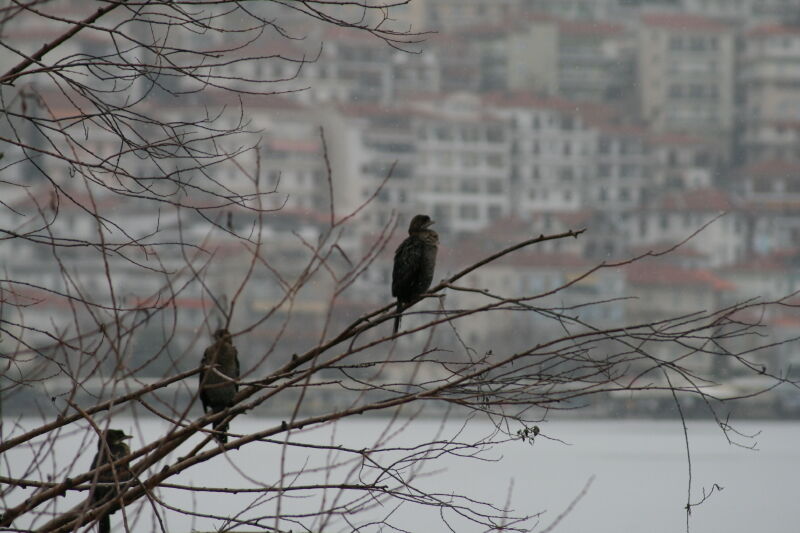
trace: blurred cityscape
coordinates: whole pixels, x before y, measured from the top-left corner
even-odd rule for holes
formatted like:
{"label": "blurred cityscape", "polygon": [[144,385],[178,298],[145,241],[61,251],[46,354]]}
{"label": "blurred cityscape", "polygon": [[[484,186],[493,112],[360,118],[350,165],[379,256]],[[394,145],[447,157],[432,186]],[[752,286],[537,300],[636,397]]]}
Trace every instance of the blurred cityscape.
{"label": "blurred cityscape", "polygon": [[[534,236],[588,228],[578,239],[550,241],[488,265],[466,279],[463,285],[511,296],[543,294],[580,277],[580,282],[535,301],[536,307],[565,309],[602,328],[720,309],[750,298],[781,299],[800,289],[800,2],[793,0],[412,0],[408,5],[389,8],[386,24],[399,31],[420,32],[419,41],[390,45],[367,32],[314,23],[291,9],[265,2],[264,13],[274,15],[293,40],[275,31],[236,53],[242,57],[270,55],[269,61],[228,61],[217,68],[238,94],[208,86],[197,92],[196,79],[171,78],[167,90],[132,84],[130,94],[147,96],[141,104],[175,121],[206,115],[234,124],[243,104],[250,134],[227,142],[261,144],[239,161],[258,170],[261,190],[275,189],[264,205],[277,210],[262,217],[234,206],[221,210],[232,233],[245,234],[258,226],[271,267],[294,280],[328,224],[330,204],[327,167],[320,130],[325,132],[336,213],[343,216],[368,202],[340,236],[341,266],[367,255],[386,225],[398,220],[394,238],[336,303],[333,325],[340,325],[390,301],[392,253],[414,213],[431,214],[442,243],[435,281],[503,247]],[[54,236],[96,241],[99,224],[79,206],[82,199],[141,241],[124,259],[77,247],[57,252],[31,239],[8,239],[0,247],[0,265],[7,280],[26,283],[6,292],[5,318],[28,329],[18,334],[36,337],[36,331],[66,331],[96,318],[42,287],[67,292],[78,287],[99,301],[113,296],[131,308],[151,301],[164,289],[165,276],[141,271],[151,260],[176,273],[188,263],[185,247],[158,243],[195,243],[209,253],[202,283],[188,282],[172,300],[169,320],[150,327],[131,345],[130,365],[142,377],[196,366],[214,310],[206,289],[232,297],[251,264],[252,252],[197,211],[172,209],[162,203],[127,201],[125,196],[75,185],[60,159],[45,159],[0,169],[0,228],[20,234],[33,229],[51,198],[50,175],[76,200],[61,203]],[[274,361],[314,343],[326,324],[333,281],[320,275],[296,295],[293,305],[238,340],[243,367],[282,330],[281,353]],[[530,313],[482,313],[459,322],[459,337],[475,351],[514,349],[563,332],[561,323]],[[800,352],[795,344],[779,342],[800,335],[800,298],[788,297],[785,306],[764,313],[761,343],[776,343],[751,355],[752,364],[776,373],[800,377]],[[265,267],[254,271],[233,326],[251,323],[281,301],[286,287]],[[64,33],[64,23],[31,14],[12,27],[2,27],[2,37],[24,53]],[[753,392],[766,384],[737,374],[721,359],[698,353],[696,370],[725,380],[732,396]],[[80,32],[57,51],[60,56],[113,53],[112,42],[104,33]],[[800,413],[797,391],[780,389],[757,413]],[[62,93],[40,82],[30,88],[56,117],[71,110]],[[593,266],[669,249],[704,228],[673,252],[581,278]],[[115,137],[108,131],[91,131],[87,138],[98,155],[114,149]],[[445,307],[464,309],[482,300],[479,293],[448,292]],[[250,193],[254,182],[235,172],[219,177],[230,191]],[[208,34],[181,33],[186,50],[209,49]],[[174,354],[153,358],[166,331],[174,329]],[[59,2],[45,9],[72,13],[78,2]],[[21,132],[33,147],[43,142],[39,131]],[[7,51],[0,53],[3,72],[17,60]],[[143,176],[158,174],[144,159],[137,170]],[[25,159],[5,148],[5,162]]]}

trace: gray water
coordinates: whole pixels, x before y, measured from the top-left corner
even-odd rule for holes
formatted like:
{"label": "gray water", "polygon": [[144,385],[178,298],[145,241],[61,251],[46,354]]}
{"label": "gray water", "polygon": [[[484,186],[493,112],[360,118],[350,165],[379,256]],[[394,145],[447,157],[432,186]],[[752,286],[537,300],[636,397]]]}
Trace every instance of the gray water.
{"label": "gray water", "polygon": [[[419,488],[446,493],[457,492],[503,506],[507,503],[520,514],[540,514],[535,531],[543,531],[563,513],[592,480],[585,494],[552,530],[565,533],[686,532],[686,504],[688,485],[688,468],[683,430],[679,421],[570,420],[541,423],[542,434],[531,445],[516,441],[497,446],[482,456],[486,461],[448,456],[428,464],[424,471],[436,473],[414,481]],[[692,532],[754,533],[797,533],[800,520],[797,483],[800,472],[800,422],[745,421],[736,426],[742,433],[759,434],[752,440],[739,437],[739,443],[756,446],[755,451],[728,444],[721,430],[710,421],[692,421],[688,426],[692,468],[692,502],[698,501],[715,483],[724,489],[693,509],[689,523]],[[277,482],[280,471],[282,446],[272,443],[254,443],[198,466],[168,481],[196,486],[244,487]],[[358,418],[323,428],[294,434],[291,440],[348,445],[356,448],[371,447],[387,422],[383,419]],[[225,495],[161,489],[158,494],[166,504],[203,513],[227,514],[239,511],[259,498],[251,494]],[[95,447],[91,437],[76,433],[59,438],[57,457],[27,477],[62,476],[67,466],[71,476],[88,470]],[[435,508],[404,504],[390,514],[393,524],[415,532],[448,531]],[[312,468],[349,458],[294,448],[285,457],[284,470],[306,470],[295,483],[323,482],[323,476]],[[433,437],[441,427],[438,421],[421,419],[406,425],[397,422],[391,429],[399,432],[390,442],[396,446],[414,444]],[[221,521],[189,516],[162,508],[160,516],[168,532],[210,531],[221,526]],[[167,428],[160,419],[116,419],[114,425],[134,434],[134,449]],[[17,473],[28,463],[33,449],[9,451],[2,459],[2,475]],[[276,419],[242,418],[235,420],[231,431],[242,432],[277,425]],[[318,509],[318,499],[281,499],[283,512]],[[154,531],[153,512],[148,504],[137,522],[129,521],[132,531]],[[472,421],[463,435],[485,435],[491,426],[485,421]],[[387,503],[360,518],[360,522],[390,513],[395,507]],[[451,523],[459,533],[483,530],[451,516]],[[274,502],[260,502],[248,516],[273,513]],[[446,423],[442,437],[454,436],[461,426],[461,420]],[[11,505],[30,495],[29,491],[16,490],[4,504]],[[80,500],[70,497],[59,499],[57,510],[65,510]],[[350,531],[350,527],[339,521],[324,531]],[[112,526],[122,532],[122,512],[112,516]],[[332,478],[342,480],[351,467],[347,466]],[[7,437],[11,426],[6,422],[3,437]],[[376,525],[362,531],[382,531]],[[293,525],[280,523],[287,530]]]}

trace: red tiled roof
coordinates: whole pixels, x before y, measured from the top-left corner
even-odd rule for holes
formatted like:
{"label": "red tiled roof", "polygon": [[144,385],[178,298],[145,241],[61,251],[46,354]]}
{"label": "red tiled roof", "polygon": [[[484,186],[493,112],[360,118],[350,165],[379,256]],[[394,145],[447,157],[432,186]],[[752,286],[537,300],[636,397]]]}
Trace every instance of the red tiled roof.
{"label": "red tiled roof", "polygon": [[667,256],[669,258],[702,258],[708,255],[689,244],[673,248],[680,243],[673,241],[661,241],[646,245],[642,245],[631,247],[628,251],[635,256],[640,256],[652,251],[662,251],[672,249]]}
{"label": "red tiled roof", "polygon": [[564,253],[544,253],[533,251],[523,251],[510,254],[498,260],[498,264],[519,267],[557,267],[579,269],[589,269],[596,266],[596,262],[590,261],[576,254]]}
{"label": "red tiled roof", "polygon": [[503,21],[498,23],[485,23],[469,26],[456,32],[456,35],[466,40],[484,37],[489,38],[499,36],[504,37],[511,32],[520,28],[518,23],[507,24]]}
{"label": "red tiled roof", "polygon": [[800,317],[788,315],[779,315],[766,320],[767,324],[771,326],[785,327],[795,329],[800,329]]}
{"label": "red tiled roof", "polygon": [[584,225],[595,215],[595,211],[589,208],[583,208],[585,209],[572,211],[555,211],[547,213],[540,212],[533,215],[534,220],[550,216],[557,221],[565,225],[567,228],[576,230]]}
{"label": "red tiled roof", "polygon": [[686,145],[709,144],[715,143],[713,139],[682,133],[669,132],[667,133],[655,133],[648,136],[648,139],[651,144],[678,145]]}
{"label": "red tiled roof", "polygon": [[549,109],[576,114],[580,112],[580,106],[577,102],[562,98],[545,96],[540,95],[530,92],[495,92],[484,95],[484,101],[489,104],[499,107],[514,108],[538,108]]}
{"label": "red tiled roof", "polygon": [[337,108],[341,113],[347,116],[357,117],[376,116],[404,118],[408,116],[409,111],[406,107],[390,106],[384,106],[377,103],[343,103],[338,105]]}
{"label": "red tiled roof", "polygon": [[624,114],[619,108],[605,103],[593,102],[580,102],[578,105],[581,116],[587,125],[598,127],[611,127],[621,125],[621,120]]}
{"label": "red tiled roof", "polygon": [[727,291],[737,288],[734,284],[719,277],[709,270],[701,269],[688,269],[666,263],[660,263],[642,260],[625,267],[626,280],[633,285],[650,285],[684,287],[690,286],[703,287],[716,291]]}
{"label": "red tiled roof", "polygon": [[791,35],[800,36],[800,26],[793,26],[778,24],[765,24],[753,28],[744,34],[747,37],[765,37]]}
{"label": "red tiled roof", "polygon": [[789,216],[800,212],[800,201],[794,199],[772,200],[774,199],[764,200],[751,200],[744,203],[742,207],[748,211],[756,214],[769,212],[783,216]]}
{"label": "red tiled roof", "polygon": [[187,100],[185,107],[198,107],[201,105],[227,105],[233,107],[237,107],[241,104],[244,108],[269,109],[284,111],[304,110],[309,108],[297,100],[280,94],[265,94],[261,95],[237,93],[231,91],[211,89],[203,92],[201,103],[191,102]]}
{"label": "red tiled roof", "polygon": [[702,16],[683,13],[652,13],[643,15],[641,19],[645,25],[677,30],[704,31],[723,31],[732,28],[726,24],[715,19]]}
{"label": "red tiled roof", "polygon": [[534,213],[530,220],[512,216],[503,217],[496,220],[490,225],[479,232],[478,235],[483,236],[492,241],[506,243],[517,242],[525,238],[530,238],[541,232],[541,221],[548,216],[555,222],[559,223],[563,226],[552,230],[558,232],[568,229],[576,230],[584,226],[594,216],[595,211],[589,208],[577,211],[555,211],[546,213],[540,212]]}
{"label": "red tiled roof", "polygon": [[524,236],[533,235],[534,229],[532,221],[513,216],[508,216],[496,220],[490,225],[479,232],[473,239],[478,239],[485,243],[497,243],[503,245],[509,245],[525,238]]}
{"label": "red tiled roof", "polygon": [[720,189],[707,188],[703,189],[695,189],[686,191],[666,193],[657,199],[654,206],[659,209],[666,210],[697,211],[727,211],[736,207],[728,193]]}
{"label": "red tiled roof", "polygon": [[[564,253],[543,253],[533,247],[529,250],[519,250],[493,261],[490,265],[505,267],[548,268],[590,269],[597,264],[576,254]],[[448,263],[456,263],[465,265],[472,264],[502,249],[498,247],[488,250],[483,247],[472,246],[468,245],[453,247],[444,258]]]}
{"label": "red tiled roof", "polygon": [[15,287],[6,290],[0,298],[0,303],[7,304],[12,306],[29,307],[38,306],[54,308],[70,308],[70,300],[66,297],[54,292],[49,291],[39,287]]}
{"label": "red tiled roof", "polygon": [[514,13],[498,22],[491,22],[475,24],[456,31],[455,34],[459,39],[468,40],[481,37],[493,37],[497,36],[504,37],[511,32],[528,30],[532,24],[552,22],[553,23],[563,23],[558,17],[544,13]]}
{"label": "red tiled roof", "polygon": [[616,36],[624,34],[626,28],[621,24],[612,23],[601,21],[590,21],[568,20],[564,20],[559,23],[560,31],[566,34],[578,36],[604,37],[611,36]]}
{"label": "red tiled roof", "polygon": [[783,160],[765,160],[743,168],[737,173],[743,177],[757,179],[790,178],[800,179],[800,163],[795,163]]}
{"label": "red tiled roof", "polygon": [[733,265],[721,268],[720,271],[725,273],[764,272],[785,272],[787,267],[785,261],[774,255],[768,256],[759,256],[750,258]]}
{"label": "red tiled roof", "polygon": [[[91,197],[87,192],[67,187],[58,192],[58,208],[63,211],[73,210],[85,213],[84,208],[88,209],[90,213],[104,211],[124,205],[123,197],[119,195],[95,190]],[[19,198],[11,205],[16,208],[22,209],[31,207],[46,208],[56,200],[55,192],[52,186],[47,184],[28,189],[28,194]]]}
{"label": "red tiled roof", "polygon": [[413,108],[406,112],[415,116],[415,117],[438,120],[443,120],[454,123],[479,123],[483,124],[489,122],[498,122],[503,120],[499,116],[487,111],[483,111],[473,114],[463,114],[451,113],[438,109]]}
{"label": "red tiled roof", "polygon": [[763,121],[759,126],[769,126],[773,127],[791,129],[800,130],[800,120],[796,119],[788,118],[784,119]]}
{"label": "red tiled roof", "polygon": [[548,96],[528,91],[518,91],[512,92],[498,91],[485,94],[482,99],[487,105],[502,108],[547,109],[578,116],[588,125],[613,129],[614,127],[621,126],[618,122],[621,114],[618,109],[605,103],[570,100],[565,98]]}

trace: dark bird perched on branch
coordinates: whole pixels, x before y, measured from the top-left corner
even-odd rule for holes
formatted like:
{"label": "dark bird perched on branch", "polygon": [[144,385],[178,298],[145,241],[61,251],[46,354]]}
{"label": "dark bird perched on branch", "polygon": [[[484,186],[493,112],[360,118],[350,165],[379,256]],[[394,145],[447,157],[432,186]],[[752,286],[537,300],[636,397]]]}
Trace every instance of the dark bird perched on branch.
{"label": "dark bird perched on branch", "polygon": [[[130,454],[130,449],[125,440],[132,438],[119,429],[109,429],[104,431],[98,443],[98,450],[92,462],[91,468],[94,469],[100,466],[114,462]],[[132,478],[127,462],[114,466],[97,475],[97,483],[93,490],[92,501],[97,502],[103,500],[110,495],[116,496],[117,490],[116,483],[121,484]],[[112,507],[113,510],[100,517],[98,532],[103,533],[110,533],[110,515],[117,510]]]}
{"label": "dark bird perched on branch", "polygon": [[[209,409],[216,413],[230,407],[238,390],[237,380],[240,372],[237,349],[232,345],[230,333],[225,329],[218,329],[213,335],[215,342],[204,351],[201,371],[199,375],[199,395],[205,413],[208,413]],[[227,441],[228,423],[218,421],[214,423],[215,438],[224,445]]]}
{"label": "dark bird perched on branch", "polygon": [[394,333],[398,332],[402,310],[429,289],[433,278],[438,244],[438,234],[429,228],[434,222],[428,215],[415,215],[409,226],[409,235],[400,245],[395,252],[392,281],[392,296],[397,298],[396,316],[394,324]]}

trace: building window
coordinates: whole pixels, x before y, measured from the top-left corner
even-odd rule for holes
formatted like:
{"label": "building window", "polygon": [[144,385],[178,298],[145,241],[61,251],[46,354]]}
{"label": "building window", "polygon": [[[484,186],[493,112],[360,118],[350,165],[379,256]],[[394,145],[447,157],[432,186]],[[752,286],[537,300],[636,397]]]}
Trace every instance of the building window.
{"label": "building window", "polygon": [[704,37],[692,37],[690,40],[690,49],[693,51],[702,51],[706,49],[706,43]]}
{"label": "building window", "polygon": [[461,131],[461,136],[463,141],[468,142],[477,142],[480,137],[479,133],[476,128],[466,128]]}
{"label": "building window", "polygon": [[452,140],[452,135],[450,131],[447,127],[437,127],[435,130],[436,139],[444,141]]}
{"label": "building window", "polygon": [[434,205],[434,220],[438,221],[440,227],[447,225],[449,218],[449,211],[448,206],[440,204]]}
{"label": "building window", "polygon": [[502,155],[498,154],[489,154],[486,158],[486,162],[489,167],[497,168],[503,166],[503,159]]}
{"label": "building window", "polygon": [[632,165],[622,165],[620,168],[620,178],[630,178],[635,176],[636,172],[636,166]]}
{"label": "building window", "polygon": [[474,220],[479,217],[479,213],[478,206],[473,204],[464,204],[459,207],[459,218],[466,220]]}
{"label": "building window", "polygon": [[461,181],[460,191],[466,193],[478,193],[480,190],[479,184],[477,179],[465,179]]}
{"label": "building window", "polygon": [[667,165],[672,168],[678,165],[678,155],[676,151],[677,150],[671,149],[668,151],[667,158]]}
{"label": "building window", "polygon": [[491,127],[487,129],[486,135],[488,142],[495,143],[503,142],[505,138],[503,130],[501,127]]}

